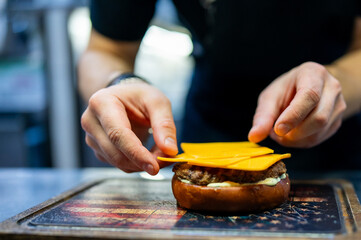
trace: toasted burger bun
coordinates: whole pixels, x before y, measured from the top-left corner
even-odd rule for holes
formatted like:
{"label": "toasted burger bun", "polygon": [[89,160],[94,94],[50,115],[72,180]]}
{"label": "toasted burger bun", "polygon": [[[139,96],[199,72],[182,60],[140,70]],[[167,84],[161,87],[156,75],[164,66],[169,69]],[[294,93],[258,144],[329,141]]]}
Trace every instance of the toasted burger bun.
{"label": "toasted burger bun", "polygon": [[197,211],[220,212],[224,213],[237,212],[257,212],[273,208],[281,204],[287,200],[290,190],[290,181],[288,177],[283,179],[274,186],[269,186],[262,184],[248,185],[237,187],[223,187],[217,188],[185,183],[181,181],[175,176],[173,176],[172,183],[172,187],[173,193],[178,203],[181,207]]}

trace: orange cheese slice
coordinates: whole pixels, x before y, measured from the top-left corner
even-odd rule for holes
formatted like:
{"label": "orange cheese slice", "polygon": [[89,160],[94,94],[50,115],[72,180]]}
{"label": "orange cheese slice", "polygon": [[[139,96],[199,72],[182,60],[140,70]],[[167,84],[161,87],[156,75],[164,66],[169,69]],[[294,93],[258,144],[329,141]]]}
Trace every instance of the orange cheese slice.
{"label": "orange cheese slice", "polygon": [[275,151],[271,149],[266,147],[258,147],[256,148],[247,148],[233,149],[229,150],[225,149],[222,151],[218,150],[213,150],[211,149],[203,152],[195,153],[187,153],[185,154],[190,155],[196,158],[208,159],[211,158],[221,158],[242,157],[248,157],[259,156],[267,154],[272,153]]}
{"label": "orange cheese slice", "polygon": [[223,168],[239,170],[252,171],[260,171],[265,170],[280,160],[283,159],[291,157],[291,154],[287,153],[288,154],[272,154],[261,156],[250,158],[243,161],[240,161],[234,164],[228,165],[223,167]]}
{"label": "orange cheese slice", "polygon": [[220,142],[200,143],[181,143],[181,147],[182,149],[185,153],[194,154],[198,154],[210,151],[215,152],[220,152],[238,150],[241,148],[255,148],[260,147],[258,144],[246,141],[242,141],[244,142]]}
{"label": "orange cheese slice", "polygon": [[217,167],[215,168],[224,167],[230,165],[235,164],[241,161],[243,161],[250,158],[251,157],[236,157],[234,158],[228,158],[220,159],[222,158],[216,159],[198,159],[190,160],[186,163],[193,165],[207,167]]}
{"label": "orange cheese slice", "polygon": [[262,147],[257,144],[249,142],[213,142],[211,143],[182,143],[181,146],[184,152],[185,153],[193,156],[196,158],[207,158],[205,159],[214,158],[220,158],[241,157],[248,156],[248,157],[268,154],[275,152],[271,149],[266,147]]}
{"label": "orange cheese slice", "polygon": [[207,164],[217,166],[225,166],[227,165],[236,163],[236,162],[250,158],[251,157],[246,156],[242,157],[220,158],[199,158],[183,153],[171,158],[163,157],[158,157],[159,160],[170,162],[187,162],[194,165],[201,164]]}
{"label": "orange cheese slice", "polygon": [[216,143],[182,143],[181,146],[185,153],[183,153],[171,158],[163,157],[158,157],[159,160],[170,162],[185,162],[192,165],[207,167],[223,168],[240,170],[251,171],[261,171],[267,169],[276,162],[282,159],[291,157],[291,154],[271,154],[275,151],[266,147],[262,147],[254,143],[248,142],[240,142],[224,143],[218,142]]}
{"label": "orange cheese slice", "polygon": [[167,157],[162,157],[158,156],[157,159],[162,161],[173,162],[189,162],[187,161],[191,160],[195,158],[186,157],[188,156],[185,154],[179,154],[174,157],[169,158]]}

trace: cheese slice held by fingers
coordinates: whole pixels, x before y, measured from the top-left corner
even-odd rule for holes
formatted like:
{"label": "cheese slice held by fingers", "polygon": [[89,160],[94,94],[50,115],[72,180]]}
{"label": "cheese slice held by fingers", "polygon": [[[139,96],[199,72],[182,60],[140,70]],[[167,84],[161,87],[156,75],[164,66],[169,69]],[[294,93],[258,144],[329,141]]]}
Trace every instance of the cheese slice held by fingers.
{"label": "cheese slice held by fingers", "polygon": [[187,162],[191,159],[188,157],[186,157],[186,154],[179,154],[174,157],[157,157],[158,160],[170,162]]}
{"label": "cheese slice held by fingers", "polygon": [[225,143],[218,142],[214,143],[182,143],[181,147],[185,154],[191,155],[197,158],[222,158],[254,156],[269,154],[275,152],[271,149],[266,147],[262,147],[257,144],[249,142],[227,142]]}
{"label": "cheese slice held by fingers", "polygon": [[249,142],[243,142],[225,143],[217,142],[215,143],[184,143],[180,144],[185,152],[174,157],[166,158],[168,157],[158,157],[159,160],[170,162],[184,162],[191,165],[207,167],[232,169],[250,171],[261,171],[268,168],[278,161],[285,158],[289,158],[291,154],[273,154],[273,150],[269,148],[261,146],[257,144]]}

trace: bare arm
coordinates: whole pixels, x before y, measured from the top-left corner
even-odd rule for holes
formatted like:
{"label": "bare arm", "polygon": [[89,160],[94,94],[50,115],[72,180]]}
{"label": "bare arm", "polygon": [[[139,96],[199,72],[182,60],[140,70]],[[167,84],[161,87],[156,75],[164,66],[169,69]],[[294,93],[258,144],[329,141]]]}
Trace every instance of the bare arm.
{"label": "bare arm", "polygon": [[361,110],[361,17],[357,17],[355,21],[353,39],[349,52],[345,55],[337,60],[327,67],[327,69],[334,77],[340,81],[342,88],[342,92],[344,97],[347,104],[347,108],[344,115],[344,119],[360,112]]}
{"label": "bare arm", "polygon": [[140,45],[140,41],[134,42],[127,42],[115,41],[105,37],[94,30],[93,29],[88,46],[81,58],[79,62],[78,75],[79,73],[79,85],[80,91],[84,100],[88,101],[91,95],[100,89],[106,87],[110,81],[112,76],[114,73],[133,72],[135,59],[138,50]]}
{"label": "bare arm", "polygon": [[[136,82],[125,82],[105,88],[115,74],[133,71],[135,59],[140,42],[122,42],[111,40],[93,30],[89,45],[82,57],[79,64],[79,87],[84,100],[88,101],[88,106],[82,116],[81,123],[86,133],[86,143],[93,149],[96,156],[101,160],[119,168],[125,172],[146,171],[150,174],[156,174],[164,164],[155,158],[160,155],[173,155],[177,154],[176,131],[170,103],[164,94],[154,87],[142,81]],[[142,144],[148,135],[148,128],[153,128],[153,135],[156,145],[150,152]]]}

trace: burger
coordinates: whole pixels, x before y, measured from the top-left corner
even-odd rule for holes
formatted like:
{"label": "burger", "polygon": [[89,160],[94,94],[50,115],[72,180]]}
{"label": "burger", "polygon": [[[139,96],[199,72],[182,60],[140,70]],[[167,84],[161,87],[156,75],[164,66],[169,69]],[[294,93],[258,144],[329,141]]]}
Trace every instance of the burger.
{"label": "burger", "polygon": [[[199,145],[200,149],[186,152],[187,146],[181,145],[185,153],[179,155],[174,158],[158,158],[161,160],[178,162],[173,168],[174,175],[172,179],[172,190],[179,206],[188,209],[197,211],[225,213],[244,212],[244,213],[265,211],[277,207],[287,200],[290,190],[290,182],[285,165],[282,159],[290,156],[290,154],[272,154],[273,150],[255,145],[237,148],[229,148],[230,144],[237,145],[237,143],[217,143],[218,148],[207,151],[207,145],[212,148],[212,143]],[[224,151],[220,150],[222,145],[226,146]],[[238,142],[243,144],[248,142]],[[193,147],[198,144],[192,144]]]}
{"label": "burger", "polygon": [[248,171],[218,168],[196,166],[185,163],[178,163],[174,166],[173,170],[175,174],[172,180],[172,187],[173,193],[177,201],[180,206],[189,209],[202,211],[223,212],[255,212],[274,208],[287,200],[290,189],[290,181],[286,173],[286,167],[282,160],[263,171]]}

